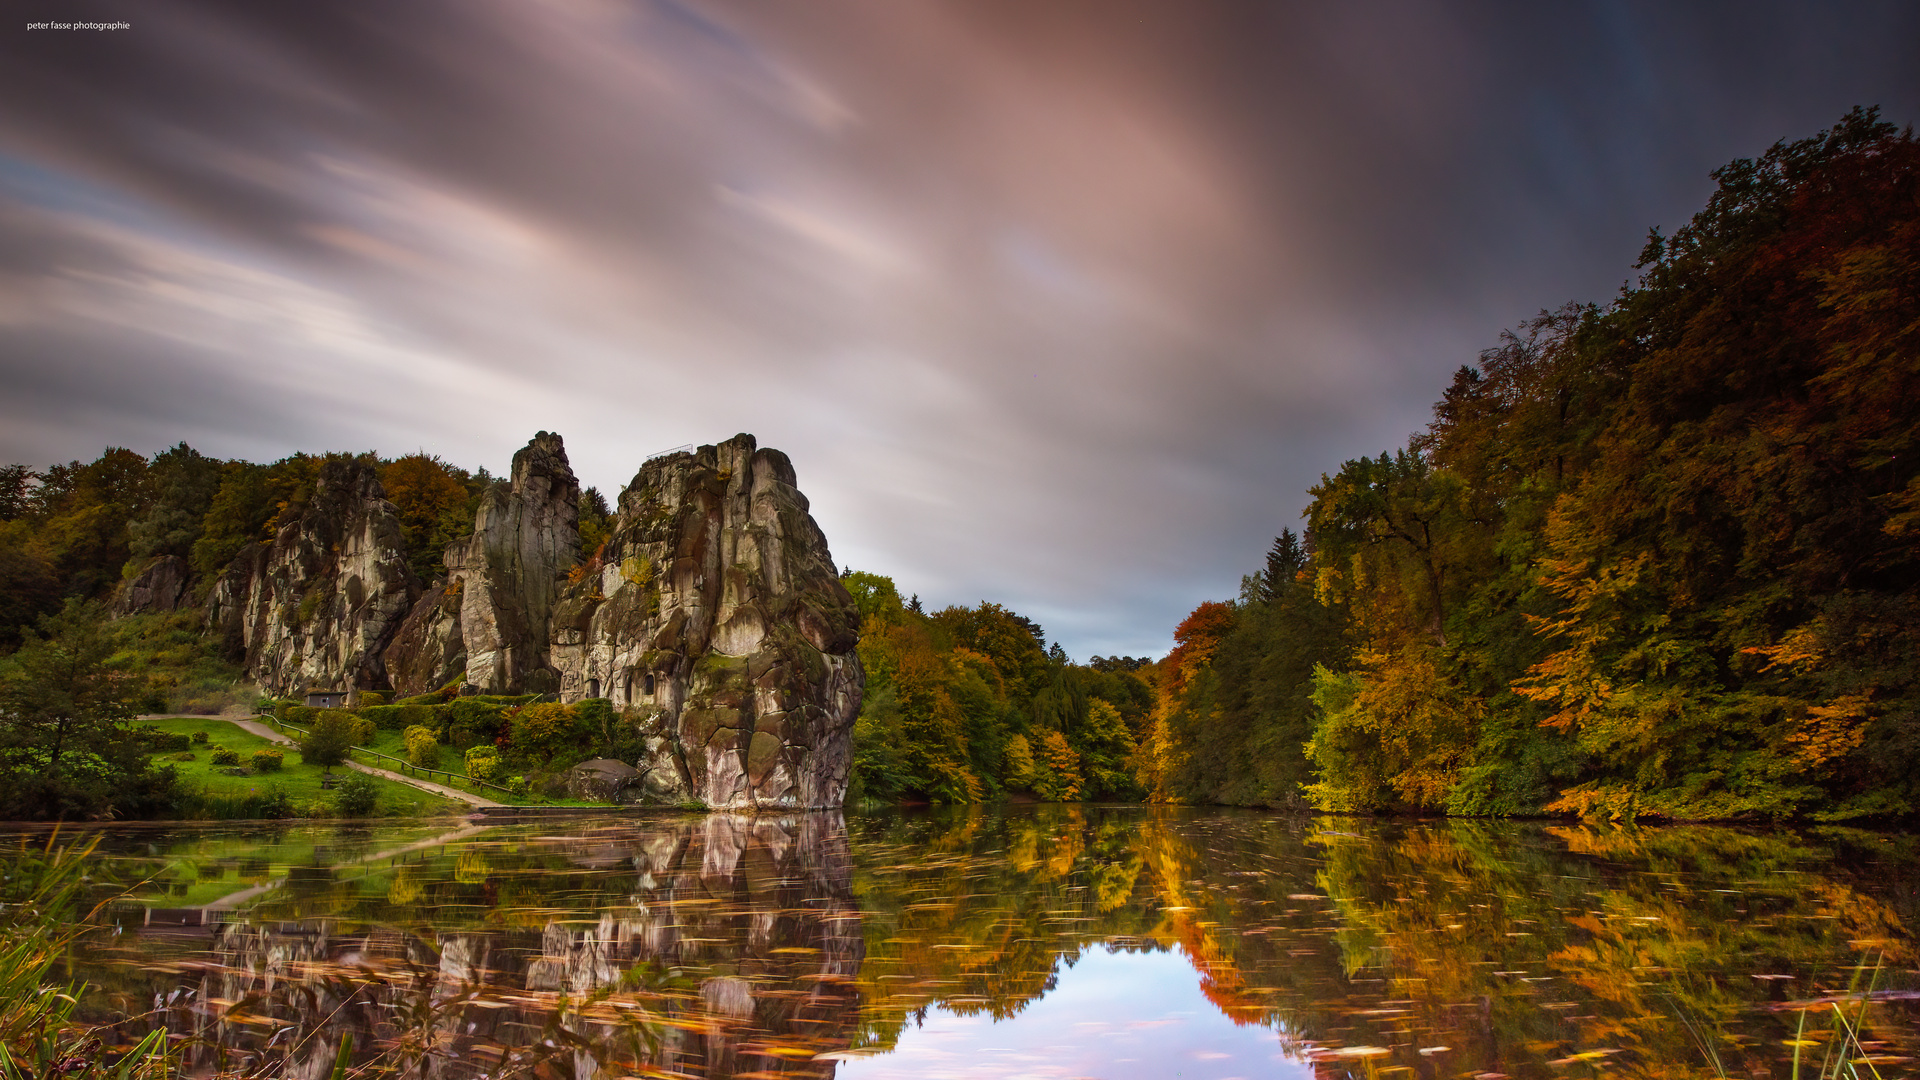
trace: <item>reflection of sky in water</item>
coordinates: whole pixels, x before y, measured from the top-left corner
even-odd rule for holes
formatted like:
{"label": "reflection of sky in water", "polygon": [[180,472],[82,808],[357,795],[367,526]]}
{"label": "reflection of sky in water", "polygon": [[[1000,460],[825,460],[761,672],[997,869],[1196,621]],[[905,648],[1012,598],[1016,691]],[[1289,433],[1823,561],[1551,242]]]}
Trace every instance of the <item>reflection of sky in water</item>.
{"label": "reflection of sky in water", "polygon": [[894,1053],[845,1061],[837,1075],[842,1080],[993,1078],[1000,1080],[1048,1080],[1085,1077],[1173,1080],[1226,1080],[1237,1077],[1313,1076],[1307,1064],[1287,1057],[1275,1029],[1258,1025],[1237,1026],[1201,995],[1192,964],[1176,952],[1110,954],[1095,947],[1070,968],[1060,965],[1057,987],[1014,1017],[997,1023],[988,1015],[958,1016],[942,1008],[930,1009],[923,1027],[907,1026]]}

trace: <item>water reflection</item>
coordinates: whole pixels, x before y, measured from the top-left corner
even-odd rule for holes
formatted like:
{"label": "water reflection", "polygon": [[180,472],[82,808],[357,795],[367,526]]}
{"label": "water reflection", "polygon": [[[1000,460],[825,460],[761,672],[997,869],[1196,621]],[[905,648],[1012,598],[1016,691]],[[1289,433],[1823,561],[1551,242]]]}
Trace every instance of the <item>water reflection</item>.
{"label": "water reflection", "polygon": [[[1151,1075],[1143,1060],[1177,1064],[1186,1075],[1471,1075],[1790,1076],[1794,1051],[1871,1063],[1882,1076],[1909,1075],[1916,1048],[1913,838],[1827,829],[1803,834],[1712,828],[1596,830],[1482,822],[1380,823],[1173,810],[1044,806],[995,812],[662,819],[437,832],[294,830],[211,842],[204,833],[111,842],[115,875],[164,874],[149,911],[119,913],[129,932],[86,958],[120,1016],[162,1005],[174,1031],[201,1036],[196,1066],[245,1063],[317,1078],[352,1034],[352,1057],[448,1077],[538,1066],[542,1075],[760,1077],[854,1075],[977,1075],[1000,1059],[1007,1074]],[[1169,962],[1222,1025],[1204,1049],[1175,1043],[1164,989]]]}
{"label": "water reflection", "polygon": [[[153,989],[171,1029],[192,1038],[191,1064],[307,1077],[329,1075],[344,1045],[355,1064],[399,1068],[431,1077],[540,1068],[544,1075],[831,1076],[834,1063],[817,1055],[847,1047],[858,1009],[853,985],[864,947],[850,891],[847,833],[838,815],[716,816],[535,835],[528,829],[466,832],[345,861],[319,857],[289,868],[283,887],[263,896],[244,916],[198,928],[188,920],[143,916],[126,971],[161,968],[189,977],[184,985]],[[203,956],[156,963],[149,947],[158,926],[204,929],[210,937]]]}

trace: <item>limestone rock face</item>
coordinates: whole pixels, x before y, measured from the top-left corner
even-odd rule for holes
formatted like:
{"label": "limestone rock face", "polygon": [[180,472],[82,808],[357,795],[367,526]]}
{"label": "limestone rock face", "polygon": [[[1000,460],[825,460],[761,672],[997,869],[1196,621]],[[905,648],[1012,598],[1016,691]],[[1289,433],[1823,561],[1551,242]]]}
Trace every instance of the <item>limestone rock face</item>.
{"label": "limestone rock face", "polygon": [[580,490],[558,435],[542,431],[513,458],[509,489],[493,488],[483,496],[472,535],[449,546],[445,558],[451,586],[460,590],[460,627],[466,655],[466,681],[485,693],[550,692],[557,689],[557,676],[546,663],[549,622],[569,569],[579,561],[578,506]]}
{"label": "limestone rock face", "polygon": [[186,598],[186,588],[189,571],[189,564],[179,556],[165,555],[154,559],[133,578],[124,582],[115,598],[111,610],[114,617],[122,617],[142,612],[176,611]]}
{"label": "limestone rock face", "polygon": [[244,657],[247,674],[268,692],[282,694],[307,687],[376,688],[388,682],[381,657],[394,630],[420,595],[420,584],[408,568],[397,511],[385,498],[374,467],[366,463],[335,459],[322,467],[310,504],[297,520],[283,527],[271,545],[256,545],[241,555],[217,584],[208,602],[208,624],[223,634],[232,655]]}
{"label": "limestone rock face", "polygon": [[483,494],[472,533],[446,549],[447,579],[424,589],[407,568],[398,518],[371,466],[342,460],[325,465],[308,510],[269,544],[246,550],[213,588],[207,616],[260,685],[271,692],[355,687],[418,695],[457,681],[485,693],[552,693],[564,701],[608,697],[645,748],[608,799],[669,806],[695,800],[723,809],[837,808],[843,800],[851,759],[851,731],[865,681],[855,654],[859,617],[786,457],[746,436],[645,462],[622,498],[604,551],[583,562],[578,529],[579,488],[559,436],[541,432],[515,456],[509,480]]}
{"label": "limestone rock face", "polygon": [[657,750],[642,766],[645,788],[659,790],[663,802],[679,790],[718,809],[838,807],[843,800],[850,762],[850,736],[864,681],[857,657],[858,616],[786,457],[743,434],[726,442],[647,461],[621,497],[616,525],[600,560],[552,608],[550,656],[564,701],[598,695],[648,714],[673,762]]}
{"label": "limestone rock face", "polygon": [[385,666],[392,685],[399,694],[409,695],[426,693],[456,681],[465,682],[467,657],[461,623],[462,585],[456,582],[438,582],[425,590],[399,626],[385,654]]}
{"label": "limestone rock face", "polygon": [[509,481],[483,494],[472,534],[450,545],[445,554],[448,580],[426,590],[395,634],[385,662],[396,692],[419,695],[458,680],[485,693],[554,692],[559,679],[547,662],[550,617],[568,572],[579,561],[578,504],[580,491],[559,435],[542,431],[514,457]]}

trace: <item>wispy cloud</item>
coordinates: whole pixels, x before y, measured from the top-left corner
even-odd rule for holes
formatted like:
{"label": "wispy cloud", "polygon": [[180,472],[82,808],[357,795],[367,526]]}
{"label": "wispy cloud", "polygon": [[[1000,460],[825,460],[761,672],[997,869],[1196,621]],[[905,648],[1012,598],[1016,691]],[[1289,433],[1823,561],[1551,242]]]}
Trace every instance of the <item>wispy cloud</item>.
{"label": "wispy cloud", "polygon": [[0,458],[37,463],[185,439],[210,452],[263,458],[327,447],[425,448],[496,471],[536,427],[561,430],[585,479],[612,492],[652,449],[750,431],[789,452],[840,561],[888,573],[933,604],[999,600],[1039,619],[1076,654],[1161,652],[1177,619],[1202,598],[1228,596],[1324,469],[1401,442],[1452,370],[1536,308],[1611,294],[1651,224],[1674,225],[1704,199],[1711,167],[1876,101],[1901,121],[1920,115],[1911,4],[1744,5],[1738,41],[1720,32],[1727,13],[1628,3],[1595,10],[1445,3],[1294,5],[836,0],[800,5],[684,0],[493,0],[264,6],[232,0],[98,0],[99,16],[134,22],[126,34],[0,37]]}

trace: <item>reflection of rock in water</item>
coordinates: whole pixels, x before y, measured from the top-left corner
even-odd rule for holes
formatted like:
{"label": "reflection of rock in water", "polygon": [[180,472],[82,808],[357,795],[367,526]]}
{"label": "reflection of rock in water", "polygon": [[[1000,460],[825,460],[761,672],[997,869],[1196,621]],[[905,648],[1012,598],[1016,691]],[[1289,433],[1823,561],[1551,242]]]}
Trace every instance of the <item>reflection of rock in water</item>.
{"label": "reflection of rock in water", "polygon": [[[808,1060],[812,1053],[846,1048],[858,1017],[857,978],[864,954],[844,823],[837,813],[753,818],[727,815],[596,832],[567,843],[568,862],[630,875],[631,895],[623,906],[553,918],[541,929],[444,932],[433,940],[392,929],[336,934],[324,923],[278,926],[228,924],[215,942],[217,965],[200,984],[200,1001],[222,1000],[252,1018],[273,1017],[291,1029],[200,1014],[193,1033],[301,1080],[318,1080],[329,1072],[344,1033],[353,1032],[355,1061],[368,1062],[384,1047],[403,1056],[430,1046],[422,1074],[453,1078],[489,1072],[507,1055],[547,1043],[563,1073],[623,1075],[644,1065],[674,1073],[723,1078],[742,1073],[829,1077],[834,1066]],[[621,1022],[653,1021],[639,1040]],[[194,1064],[213,1065],[212,1050],[202,1048]]]}

